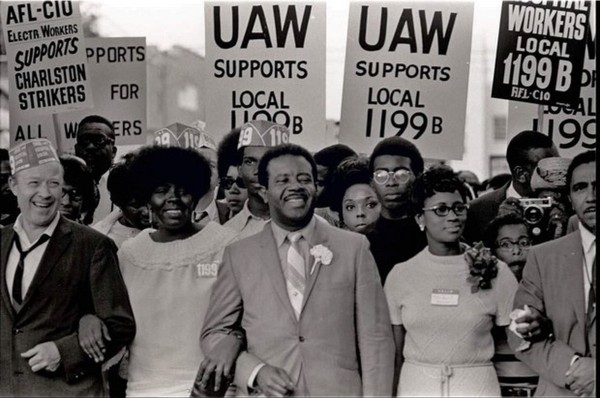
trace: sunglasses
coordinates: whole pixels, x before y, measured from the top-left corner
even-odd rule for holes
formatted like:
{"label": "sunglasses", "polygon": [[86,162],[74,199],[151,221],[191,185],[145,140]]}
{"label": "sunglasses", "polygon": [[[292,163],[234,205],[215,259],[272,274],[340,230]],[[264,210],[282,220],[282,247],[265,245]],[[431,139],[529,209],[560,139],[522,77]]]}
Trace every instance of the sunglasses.
{"label": "sunglasses", "polygon": [[234,183],[239,187],[237,188],[245,188],[245,186],[242,178],[238,177],[235,179],[231,177],[224,177],[220,179],[220,184],[223,188],[223,189],[227,190],[231,189]]}
{"label": "sunglasses", "polygon": [[75,188],[68,189],[66,188],[62,188],[62,198],[66,197],[68,195],[70,199],[70,200],[79,202],[83,199],[83,195],[80,191]]}

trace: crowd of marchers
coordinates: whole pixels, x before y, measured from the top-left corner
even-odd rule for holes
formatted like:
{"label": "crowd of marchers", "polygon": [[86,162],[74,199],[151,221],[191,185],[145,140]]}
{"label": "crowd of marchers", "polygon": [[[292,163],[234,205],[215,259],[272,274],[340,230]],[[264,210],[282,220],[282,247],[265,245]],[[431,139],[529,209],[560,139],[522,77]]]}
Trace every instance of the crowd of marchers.
{"label": "crowd of marchers", "polygon": [[562,157],[550,137],[535,131],[520,131],[508,142],[506,157],[510,172],[479,183],[476,170],[456,172],[442,162],[425,162],[417,145],[400,137],[383,138],[369,154],[360,154],[344,144],[331,145],[313,153],[291,141],[287,127],[263,120],[248,121],[217,142],[201,127],[176,123],[156,131],[155,142],[116,159],[115,133],[111,121],[94,114],[79,122],[74,154],[60,154],[47,139],[28,140],[1,151],[0,344],[0,396],[357,396],[595,396],[596,151],[584,151],[573,158]]}

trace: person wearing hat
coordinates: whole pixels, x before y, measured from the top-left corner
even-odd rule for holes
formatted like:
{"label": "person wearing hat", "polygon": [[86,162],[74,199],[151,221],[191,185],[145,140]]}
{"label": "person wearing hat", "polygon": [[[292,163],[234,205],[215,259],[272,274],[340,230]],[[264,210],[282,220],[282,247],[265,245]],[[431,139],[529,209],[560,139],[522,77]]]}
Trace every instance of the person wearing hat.
{"label": "person wearing hat", "polygon": [[265,198],[264,189],[258,179],[258,165],[263,155],[272,147],[289,142],[290,133],[287,127],[266,120],[253,120],[242,125],[238,146],[238,151],[240,160],[239,173],[247,189],[248,198],[241,211],[228,221],[224,226],[238,233],[237,239],[242,239],[260,232],[269,218],[269,208]]}
{"label": "person wearing hat", "polygon": [[551,207],[546,210],[546,221],[544,230],[539,239],[535,239],[535,244],[562,237],[567,233],[567,224],[570,216],[574,213],[568,199],[568,191],[566,183],[566,175],[571,159],[558,157],[550,157],[539,160],[531,179],[531,187],[536,198],[551,198]]}
{"label": "person wearing hat", "polygon": [[88,227],[70,221],[60,215],[59,208],[63,191],[63,170],[55,151],[47,139],[36,139],[23,142],[10,150],[11,176],[9,180],[10,188],[17,198],[21,212],[14,224],[1,230],[0,271],[0,396],[29,396],[50,395],[69,396],[100,395],[104,393],[100,365],[85,354],[78,341],[78,328],[88,314],[95,314],[105,322],[110,340],[105,340],[104,345],[107,355],[113,354],[132,341],[135,334],[135,323],[127,292],[118,265],[115,245],[110,239]]}

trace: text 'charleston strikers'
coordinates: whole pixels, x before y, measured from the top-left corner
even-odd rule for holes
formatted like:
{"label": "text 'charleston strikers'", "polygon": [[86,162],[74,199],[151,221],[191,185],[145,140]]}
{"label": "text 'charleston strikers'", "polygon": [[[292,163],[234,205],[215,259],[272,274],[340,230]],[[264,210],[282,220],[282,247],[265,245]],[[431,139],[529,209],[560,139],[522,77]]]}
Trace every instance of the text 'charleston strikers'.
{"label": "text 'charleston strikers'", "polygon": [[[388,38],[388,7],[380,7],[379,33],[375,40],[367,37],[369,6],[361,6],[358,45],[367,52],[384,51],[394,52],[401,46],[407,46],[411,53],[430,54],[436,46],[438,55],[446,55],[457,16],[457,13],[450,13],[445,22],[441,11],[435,11],[432,16],[427,14],[425,10],[403,9],[396,23],[396,27],[392,36]],[[400,88],[380,87],[369,87],[367,104],[376,106],[367,108],[367,114],[365,130],[366,137],[371,137],[373,131],[383,139],[387,130],[393,130],[396,136],[401,136],[407,131],[415,131],[414,139],[419,139],[424,133],[439,134],[443,132],[443,119],[439,116],[429,115],[425,112],[414,112],[411,108],[425,108],[420,90],[413,91]],[[390,77],[407,79],[446,81],[450,78],[451,68],[446,66],[380,62],[361,60],[356,63],[355,75],[363,77]],[[400,108],[389,112],[389,105]]]}
{"label": "text 'charleston strikers'", "polygon": [[[217,6],[213,7],[214,21],[214,43],[223,50],[245,49],[253,45],[260,46],[266,49],[279,48],[304,48],[312,9],[311,5],[304,6],[300,13],[295,5],[283,6],[276,5],[268,6],[257,5],[252,7],[247,21],[240,21],[239,6]],[[269,120],[287,126],[293,134],[300,134],[304,128],[302,116],[291,114],[283,91],[275,92],[245,90],[240,92],[232,91],[231,116],[231,129],[250,120],[260,119]],[[215,78],[232,78],[293,79],[304,79],[308,76],[307,61],[299,60],[265,59],[263,60],[245,59],[218,59],[214,61]],[[274,23],[274,31],[270,30],[267,21],[267,12]],[[222,32],[225,25],[232,26],[231,32]],[[223,23],[222,18],[232,18],[227,24]]]}

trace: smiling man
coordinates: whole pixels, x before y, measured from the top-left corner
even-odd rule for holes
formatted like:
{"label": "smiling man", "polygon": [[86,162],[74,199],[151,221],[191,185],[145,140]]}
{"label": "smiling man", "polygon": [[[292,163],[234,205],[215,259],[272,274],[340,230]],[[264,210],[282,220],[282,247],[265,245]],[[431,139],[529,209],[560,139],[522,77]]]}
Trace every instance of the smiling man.
{"label": "smiling man", "polygon": [[[579,220],[579,229],[561,238],[531,248],[523,273],[523,277],[515,298],[514,307],[521,309],[527,305],[552,321],[552,334],[545,339],[532,343],[530,348],[516,353],[517,357],[539,374],[540,378],[535,396],[595,396],[596,321],[596,240],[596,151],[589,151],[575,156],[567,171],[567,182],[570,200]],[[509,333],[509,343],[515,351],[522,341],[513,333]],[[516,323],[524,323],[525,319],[517,319]]]}
{"label": "smiling man", "polygon": [[0,385],[0,396],[96,396],[104,394],[100,366],[86,356],[80,346],[77,333],[80,319],[88,313],[95,313],[105,322],[112,340],[107,344],[108,358],[131,341],[135,333],[135,325],[126,289],[118,267],[115,245],[110,239],[91,229],[67,220],[58,211],[63,193],[63,170],[55,151],[47,139],[35,139],[18,145],[10,150],[11,175],[9,183],[21,210],[14,224],[1,229],[0,268]]}
{"label": "smiling man", "polygon": [[297,145],[287,144],[271,149],[264,154],[258,166],[259,182],[265,187],[271,219],[260,233],[230,245],[226,248],[205,321],[201,344],[208,358],[223,357],[224,345],[228,338],[237,344],[231,333],[243,328],[248,348],[237,358],[235,381],[239,394],[261,393],[267,396],[387,396],[391,395],[394,346],[386,303],[377,270],[366,239],[361,235],[335,228],[314,216],[317,168],[310,153]]}

